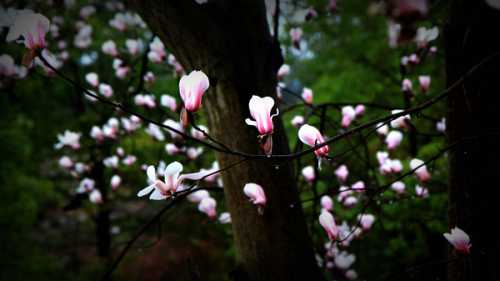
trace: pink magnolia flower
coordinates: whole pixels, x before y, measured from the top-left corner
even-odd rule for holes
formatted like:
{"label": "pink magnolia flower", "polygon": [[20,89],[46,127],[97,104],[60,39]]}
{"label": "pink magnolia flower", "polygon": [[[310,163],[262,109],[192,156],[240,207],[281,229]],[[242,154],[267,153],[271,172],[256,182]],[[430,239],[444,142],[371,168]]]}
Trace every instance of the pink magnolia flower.
{"label": "pink magnolia flower", "polygon": [[115,42],[111,40],[108,40],[104,42],[101,48],[101,49],[103,53],[114,57],[118,55],[117,47]]}
{"label": "pink magnolia flower", "polygon": [[149,166],[146,172],[148,177],[148,181],[150,185],[139,191],[137,195],[138,197],[142,197],[148,194],[150,194],[149,200],[162,200],[167,198],[174,194],[181,185],[184,179],[198,180],[204,177],[207,174],[203,172],[190,173],[188,174],[180,174],[183,169],[183,165],[176,161],[169,164],[165,169],[163,173],[164,177],[164,181],[157,179],[156,171],[154,166]]}
{"label": "pink magnolia flower", "polygon": [[400,144],[403,138],[403,134],[401,132],[393,130],[392,132],[391,130],[387,136],[385,141],[389,150],[392,150],[398,147]]}
{"label": "pink magnolia flower", "polygon": [[365,185],[363,181],[358,181],[354,183],[351,187],[351,189],[357,192],[363,192],[365,189]]}
{"label": "pink magnolia flower", "polygon": [[199,203],[198,208],[199,211],[205,213],[210,219],[214,219],[216,216],[217,215],[216,208],[217,203],[216,202],[212,197],[209,197],[205,198]]}
{"label": "pink magnolia flower", "polygon": [[417,197],[426,198],[430,195],[429,194],[428,189],[419,185],[416,185],[415,188],[415,192],[417,196]]}
{"label": "pink magnolia flower", "polygon": [[133,155],[127,155],[122,161],[123,164],[127,166],[131,166],[132,165],[137,161],[137,157]]}
{"label": "pink magnolia flower", "polygon": [[350,124],[355,118],[356,117],[356,113],[355,109],[351,106],[346,106],[342,107],[342,121],[341,123],[342,127],[347,128]]}
{"label": "pink magnolia flower", "polygon": [[423,93],[426,93],[428,90],[430,86],[431,81],[431,77],[428,75],[422,75],[418,77],[419,82],[420,86],[421,89]]}
{"label": "pink magnolia flower", "polygon": [[204,151],[203,148],[199,147],[198,148],[192,147],[191,147],[186,150],[186,155],[189,160],[194,160],[198,158],[203,152]]}
{"label": "pink magnolia flower", "polygon": [[195,138],[200,140],[204,140],[206,138],[204,133],[203,135],[204,131],[207,135],[209,131],[207,127],[203,125],[198,125],[198,128],[201,130],[194,129],[196,128],[191,128],[191,136]]}
{"label": "pink magnolia flower", "polygon": [[456,227],[452,229],[451,228],[451,233],[445,233],[443,234],[446,239],[450,242],[458,253],[466,255],[470,253],[471,243],[470,244],[470,239],[467,233],[464,232],[464,231],[457,227]]}
{"label": "pink magnolia flower", "polygon": [[314,181],[316,177],[315,173],[314,168],[313,166],[307,166],[302,169],[302,174],[305,180],[310,183]]}
{"label": "pink magnolia flower", "polygon": [[[177,130],[177,131],[184,132],[184,128],[183,128],[182,124],[171,119],[168,119],[163,122],[164,126],[165,125],[173,128]],[[170,135],[173,140],[182,140],[183,138],[183,136],[173,131],[169,130],[168,131]]]}
{"label": "pink magnolia flower", "polygon": [[203,199],[211,197],[208,191],[204,190],[199,190],[192,193],[187,196],[188,201],[195,203],[198,203],[202,201]]}
{"label": "pink magnolia flower", "polygon": [[80,145],[79,140],[81,136],[81,133],[72,132],[72,131],[67,130],[62,134],[58,134],[57,139],[58,137],[59,142],[55,145],[55,148],[58,149],[62,148],[64,146],[68,146],[75,150],[80,148]]}
{"label": "pink magnolia flower", "polygon": [[23,39],[19,41],[25,45],[27,49],[33,50],[38,49],[42,49],[46,47],[45,36],[49,29],[50,25],[50,21],[44,16],[40,14],[34,12],[30,10],[21,10],[16,13],[14,17],[13,21],[6,38],[7,43],[19,39],[21,36]]}
{"label": "pink magnolia flower", "polygon": [[413,64],[418,64],[420,63],[420,59],[418,55],[414,53],[410,55],[408,59],[409,62]]}
{"label": "pink magnolia flower", "polygon": [[268,135],[273,133],[273,124],[272,119],[279,114],[279,110],[277,109],[275,114],[271,115],[271,111],[274,105],[274,100],[270,97],[261,97],[253,95],[249,102],[249,107],[250,113],[254,120],[247,118],[245,121],[247,125],[254,126],[258,129],[260,136]]}
{"label": "pink magnolia flower", "polygon": [[379,135],[383,136],[387,135],[387,134],[389,131],[389,126],[387,124],[379,123],[376,125],[377,130],[376,128],[376,130]]}
{"label": "pink magnolia flower", "polygon": [[364,105],[360,104],[358,106],[357,104],[354,110],[355,110],[355,116],[357,117],[362,116],[365,112],[366,109]]}
{"label": "pink magnolia flower", "polygon": [[396,181],[398,182],[394,182],[391,186],[391,189],[395,191],[398,194],[403,194],[405,191],[405,184],[401,181]]}
{"label": "pink magnolia flower", "polygon": [[[325,140],[319,131],[314,127],[307,124],[305,124],[299,129],[298,136],[301,141],[306,144],[312,147],[321,144],[325,142]],[[323,157],[328,155],[329,149],[328,145],[325,145],[320,148],[317,149],[313,152],[319,157]]]}
{"label": "pink magnolia flower", "polygon": [[[390,122],[391,127],[396,128],[406,128],[407,126],[406,122],[410,120],[410,115],[405,115],[398,117]],[[398,109],[390,111],[392,115],[397,114],[403,112],[403,110]]]}
{"label": "pink magnolia flower", "polygon": [[328,211],[332,211],[333,209],[333,201],[331,197],[327,195],[325,195],[321,197],[320,201],[322,208],[323,209]]}
{"label": "pink magnolia flower", "polygon": [[168,155],[175,155],[181,152],[183,150],[176,145],[172,143],[167,143],[165,146],[165,151],[166,151]]}
{"label": "pink magnolia flower", "polygon": [[441,120],[436,123],[436,129],[438,132],[442,132],[442,133],[446,131],[446,119],[443,117]]}
{"label": "pink magnolia flower", "polygon": [[299,115],[295,115],[291,121],[291,123],[294,127],[298,128],[304,124],[304,117]]}
{"label": "pink magnolia flower", "polygon": [[89,72],[91,73],[86,74],[85,79],[91,86],[96,87],[99,85],[99,78],[97,74],[93,72]]}
{"label": "pink magnolia flower", "polygon": [[169,95],[162,95],[161,97],[160,104],[165,107],[169,108],[171,111],[175,112],[177,109],[177,104],[175,98]]}
{"label": "pink magnolia flower", "polygon": [[292,40],[293,45],[298,49],[300,49],[300,42],[303,32],[301,28],[299,27],[294,28],[290,29],[290,36]]}
{"label": "pink magnolia flower", "polygon": [[282,79],[290,73],[290,66],[288,64],[284,64],[278,69],[277,76],[278,80],[280,80]]}
{"label": "pink magnolia flower", "polygon": [[108,98],[112,97],[113,93],[113,90],[111,86],[107,84],[102,83],[100,84],[99,85],[99,93]]}
{"label": "pink magnolia flower", "polygon": [[346,165],[341,165],[335,170],[335,174],[337,178],[340,182],[345,182],[349,174],[349,172]]}
{"label": "pink magnolia flower", "polygon": [[98,189],[95,189],[90,192],[89,197],[90,202],[94,203],[95,204],[102,204],[103,202],[102,194],[101,193]]}
{"label": "pink magnolia flower", "polygon": [[338,230],[333,216],[330,212],[326,210],[322,210],[320,215],[319,218],[319,222],[327,234],[329,239],[333,241],[334,240],[336,239],[338,234]]}
{"label": "pink magnolia flower", "polygon": [[97,126],[93,126],[91,129],[90,134],[90,136],[94,139],[99,142],[102,142],[104,139],[105,138],[104,133],[101,128]]}
{"label": "pink magnolia flower", "polygon": [[253,183],[246,183],[243,189],[244,193],[250,200],[253,204],[258,206],[259,213],[262,214],[263,209],[265,206],[267,201],[265,193],[263,189],[260,185]]}
{"label": "pink magnolia flower", "polygon": [[358,217],[359,222],[363,230],[369,230],[372,226],[375,220],[375,216],[371,214],[359,214]]}
{"label": "pink magnolia flower", "polygon": [[115,155],[108,157],[104,159],[103,160],[104,167],[105,166],[109,168],[117,168],[119,164],[119,158]]}
{"label": "pink magnolia flower", "polygon": [[63,168],[67,169],[71,168],[74,164],[70,157],[66,156],[62,156],[59,160],[59,165]]}
{"label": "pink magnolia flower", "polygon": [[111,177],[110,184],[113,190],[115,190],[120,186],[121,182],[122,181],[120,176],[115,174]]}
{"label": "pink magnolia flower", "polygon": [[204,93],[209,87],[209,80],[206,74],[201,71],[192,71],[189,75],[185,75],[180,79],[179,86],[180,95],[184,103],[184,107],[187,111],[192,112],[196,112],[201,106],[202,97]]}
{"label": "pink magnolia flower", "polygon": [[402,82],[402,91],[405,92],[411,92],[412,90],[412,81],[406,78]]}
{"label": "pink magnolia flower", "polygon": [[422,160],[418,159],[412,159],[410,162],[410,166],[411,170],[415,170],[415,174],[418,180],[422,182],[425,182],[429,180],[431,176],[427,169]]}
{"label": "pink magnolia flower", "polygon": [[152,84],[156,81],[156,77],[153,72],[149,71],[143,76],[144,81],[147,83]]}
{"label": "pink magnolia flower", "polygon": [[226,224],[231,223],[231,217],[230,213],[226,212],[222,212],[224,213],[221,213],[218,219],[218,221],[222,224]]}
{"label": "pink magnolia flower", "polygon": [[85,193],[94,190],[95,186],[95,182],[93,179],[87,178],[85,178],[81,181],[80,181],[79,185],[76,191],[78,193]]}
{"label": "pink magnolia flower", "polygon": [[304,87],[301,96],[302,98],[306,104],[312,104],[313,102],[313,91],[309,88]]}
{"label": "pink magnolia flower", "polygon": [[126,38],[125,44],[128,51],[131,55],[135,55],[138,54],[142,46],[142,42],[141,40],[127,39]]}
{"label": "pink magnolia flower", "polygon": [[348,196],[348,197],[344,199],[343,204],[345,207],[350,208],[354,206],[358,203],[358,199],[356,197],[352,196]]}

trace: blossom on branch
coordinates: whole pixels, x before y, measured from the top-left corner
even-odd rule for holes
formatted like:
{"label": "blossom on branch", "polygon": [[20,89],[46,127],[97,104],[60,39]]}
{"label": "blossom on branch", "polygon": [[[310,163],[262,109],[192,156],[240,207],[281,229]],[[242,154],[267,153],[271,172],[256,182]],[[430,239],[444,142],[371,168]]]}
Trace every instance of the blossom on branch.
{"label": "blossom on branch", "polygon": [[[316,128],[307,124],[305,124],[299,129],[298,136],[299,138],[303,143],[313,147],[320,144],[324,143],[325,141],[324,137],[321,134]],[[319,157],[324,157],[328,155],[329,149],[328,145],[325,145],[315,150],[314,153]]]}
{"label": "blossom on branch", "polygon": [[464,231],[457,227],[451,229],[451,233],[444,233],[443,235],[453,246],[457,252],[457,253],[464,254],[466,255],[470,253],[471,243],[470,244],[470,239],[467,233],[464,232]]}

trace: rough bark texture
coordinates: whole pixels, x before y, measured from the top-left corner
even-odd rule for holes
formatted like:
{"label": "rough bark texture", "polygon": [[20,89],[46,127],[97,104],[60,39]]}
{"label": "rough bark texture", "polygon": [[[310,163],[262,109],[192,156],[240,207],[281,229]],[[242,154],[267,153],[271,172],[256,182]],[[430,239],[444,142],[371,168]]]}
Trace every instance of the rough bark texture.
{"label": "rough bark texture", "polygon": [[[264,1],[211,1],[207,4],[199,5],[194,1],[131,1],[143,18],[188,72],[194,69],[201,69],[209,76],[211,85],[203,100],[203,110],[207,115],[211,135],[231,148],[252,153],[259,153],[256,130],[246,125],[243,120],[249,116],[248,102],[252,94],[263,96],[275,96],[276,72],[282,61],[279,46],[270,34],[267,23]],[[316,265],[301,206],[296,204],[298,200],[297,188],[290,163],[273,164],[268,161],[256,161],[250,160],[222,174],[226,199],[232,219],[238,266],[233,275],[234,280],[322,280]],[[250,203],[243,193],[243,185],[252,181],[263,186],[268,198],[268,205],[262,216],[257,213],[257,208]],[[275,119],[274,153],[289,153],[288,142],[280,119]],[[217,158],[222,168],[241,158],[218,153]]]}
{"label": "rough bark texture", "polygon": [[[448,279],[453,281],[470,280],[498,280],[498,271],[497,256],[499,252],[499,243],[494,230],[496,220],[494,216],[498,210],[494,189],[498,184],[498,159],[500,159],[500,124],[498,116],[500,105],[498,98],[498,82],[500,78],[499,60],[498,57],[484,65],[466,80],[463,87],[459,87],[449,96],[449,110],[447,122],[450,143],[461,142],[450,155],[449,162],[450,167],[449,188],[449,221],[450,227],[458,226],[470,234],[472,243],[472,252],[470,257],[459,259],[449,265]],[[445,29],[447,82],[449,86],[471,68],[490,55],[500,51],[500,39],[498,27],[500,26],[500,11],[492,9],[481,1],[470,1],[460,0],[451,2],[449,19]],[[450,251],[451,258],[455,255]]]}

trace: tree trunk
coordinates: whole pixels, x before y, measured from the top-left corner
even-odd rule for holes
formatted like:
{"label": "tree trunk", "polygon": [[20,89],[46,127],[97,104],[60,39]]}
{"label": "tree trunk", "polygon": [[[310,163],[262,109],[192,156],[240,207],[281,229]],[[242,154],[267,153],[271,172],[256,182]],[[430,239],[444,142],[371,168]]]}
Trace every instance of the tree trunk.
{"label": "tree trunk", "polygon": [[[211,85],[203,100],[203,111],[207,114],[211,136],[236,150],[252,153],[259,153],[256,130],[246,125],[244,120],[249,117],[248,103],[252,94],[276,97],[276,72],[282,62],[279,45],[270,34],[267,22],[264,1],[249,0],[213,1],[200,5],[193,1],[131,1],[152,29],[172,52],[187,71],[202,69],[209,76]],[[291,164],[287,162],[276,165],[267,161],[250,160],[222,173],[225,196],[232,220],[238,267],[233,273],[234,280],[322,280],[315,261],[313,250],[300,204]],[[243,186],[250,181],[263,186],[269,201],[263,215],[259,215],[255,206],[250,203],[243,193]],[[274,120],[274,153],[289,153],[288,142],[280,118]],[[242,158],[217,152],[217,158],[222,168]]]}
{"label": "tree trunk", "polygon": [[[497,198],[492,194],[498,185],[498,159],[500,159],[500,124],[498,116],[500,105],[498,98],[498,82],[500,78],[498,56],[483,65],[465,80],[463,87],[457,87],[449,96],[449,109],[447,123],[450,143],[460,142],[449,156],[450,173],[449,178],[449,222],[450,228],[457,226],[470,234],[472,245],[470,257],[461,258],[449,264],[448,279],[453,281],[472,280],[498,280],[497,254],[500,252],[495,227],[497,208],[493,207]],[[500,11],[492,9],[482,1],[472,1],[458,0],[451,3],[449,19],[445,29],[446,64],[447,82],[449,86],[459,79],[470,69],[488,56],[500,51],[500,39],[498,27],[500,26]],[[450,251],[450,259],[456,255]]]}

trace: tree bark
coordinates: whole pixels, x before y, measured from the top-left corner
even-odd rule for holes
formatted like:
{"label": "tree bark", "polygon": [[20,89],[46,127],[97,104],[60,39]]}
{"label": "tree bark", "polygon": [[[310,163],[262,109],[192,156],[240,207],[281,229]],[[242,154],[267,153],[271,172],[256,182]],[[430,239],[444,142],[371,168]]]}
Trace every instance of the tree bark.
{"label": "tree bark", "polygon": [[[449,156],[449,228],[457,226],[470,234],[472,245],[470,257],[462,257],[448,265],[448,280],[458,281],[467,280],[498,280],[497,254],[499,253],[499,245],[494,230],[496,219],[493,215],[498,212],[498,204],[492,193],[498,182],[497,176],[500,156],[500,124],[498,116],[500,105],[498,99],[499,61],[498,56],[482,66],[465,80],[463,87],[457,87],[449,96],[449,109],[447,121],[449,143],[460,142]],[[498,28],[500,24],[500,11],[492,9],[482,1],[473,1],[457,0],[451,2],[449,18],[445,28],[445,37],[447,84],[450,85],[459,79],[470,69],[488,56],[500,51],[500,38]],[[450,249],[450,259],[456,255]]]}
{"label": "tree bark", "polygon": [[[257,138],[258,132],[243,121],[249,117],[248,103],[251,95],[272,96],[276,99],[276,73],[282,61],[279,45],[271,35],[268,26],[264,1],[249,0],[213,1],[200,5],[193,1],[137,1],[132,2],[143,18],[187,71],[202,69],[209,76],[211,85],[203,100],[203,110],[207,115],[211,136],[234,149],[251,153],[259,153]],[[301,208],[296,184],[290,163],[271,163],[267,161],[250,160],[222,173],[226,202],[231,215],[238,265],[233,274],[233,280],[322,280],[321,275],[315,261],[312,245]],[[262,185],[269,200],[263,215],[259,215],[255,206],[250,203],[243,192],[243,187],[248,181]],[[289,146],[280,118],[274,120],[275,128],[273,137],[274,153],[281,154],[289,153]],[[221,153],[216,153],[221,168],[242,158]]]}

